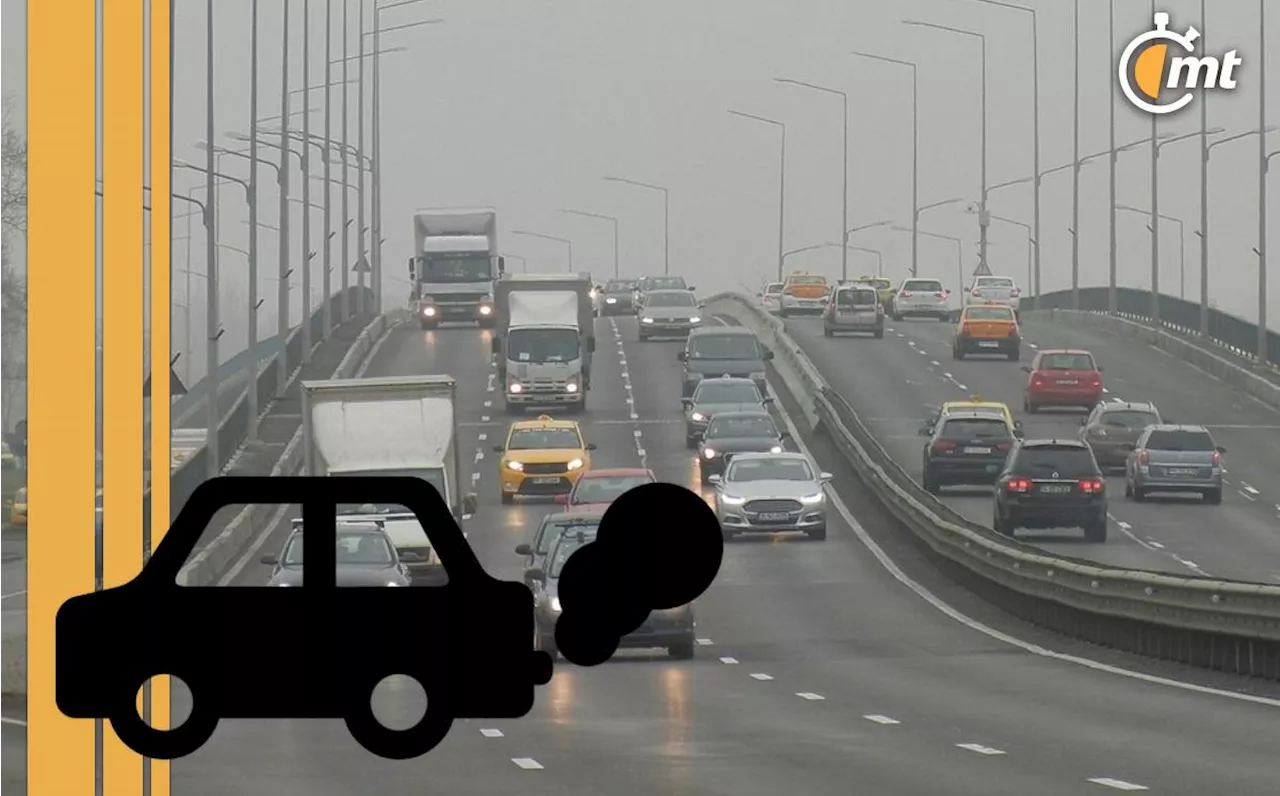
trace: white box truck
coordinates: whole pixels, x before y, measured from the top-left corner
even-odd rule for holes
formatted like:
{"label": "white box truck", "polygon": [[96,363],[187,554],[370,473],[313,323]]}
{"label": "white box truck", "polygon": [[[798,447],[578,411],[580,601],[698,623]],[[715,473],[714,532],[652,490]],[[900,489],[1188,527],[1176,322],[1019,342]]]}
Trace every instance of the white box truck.
{"label": "white box truck", "polygon": [[[304,467],[307,474],[339,477],[389,475],[417,477],[432,485],[448,505],[459,525],[475,511],[476,495],[463,492],[456,409],[457,381],[451,377],[434,375],[305,381],[302,385]],[[427,535],[415,516],[401,505],[369,504],[339,506],[339,521],[376,522],[387,532],[416,584],[438,582],[444,571]]]}
{"label": "white box truck", "polygon": [[591,359],[596,346],[591,281],[588,274],[504,274],[496,284],[495,299],[498,321],[492,343],[507,410],[518,412],[529,406],[543,407],[562,406],[575,413],[583,410],[591,382]]}
{"label": "white box truck", "polygon": [[422,328],[431,329],[446,321],[474,322],[484,329],[494,325],[493,286],[506,267],[498,252],[497,215],[494,209],[437,208],[421,210],[414,214],[415,254],[409,261],[409,272],[412,285],[411,302],[415,307]]}

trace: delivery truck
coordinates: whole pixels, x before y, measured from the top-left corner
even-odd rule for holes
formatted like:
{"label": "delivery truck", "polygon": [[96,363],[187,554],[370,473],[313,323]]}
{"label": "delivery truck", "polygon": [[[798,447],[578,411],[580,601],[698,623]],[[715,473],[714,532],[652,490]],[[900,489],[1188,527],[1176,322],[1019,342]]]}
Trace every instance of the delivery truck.
{"label": "delivery truck", "polygon": [[559,274],[505,274],[496,282],[495,299],[497,323],[492,343],[507,410],[516,413],[531,405],[543,409],[561,405],[572,413],[582,412],[591,383],[591,359],[596,346],[591,280],[588,274],[563,273]]}
{"label": "delivery truck", "polygon": [[505,269],[504,259],[498,255],[497,215],[494,209],[437,208],[417,211],[414,216],[415,252],[409,263],[410,280],[412,285],[411,300],[423,329],[432,329],[447,321],[475,323],[484,328],[491,328],[496,320],[493,299],[494,283]]}
{"label": "delivery truck", "polygon": [[[340,477],[388,475],[417,477],[430,484],[442,497],[460,526],[475,511],[476,494],[464,491],[458,436],[456,405],[457,381],[449,376],[420,376],[304,381],[302,385],[302,432],[304,469],[307,474]],[[339,505],[339,521],[377,522],[391,538],[415,585],[436,583],[445,578],[441,563],[419,521],[404,506],[390,504]]]}

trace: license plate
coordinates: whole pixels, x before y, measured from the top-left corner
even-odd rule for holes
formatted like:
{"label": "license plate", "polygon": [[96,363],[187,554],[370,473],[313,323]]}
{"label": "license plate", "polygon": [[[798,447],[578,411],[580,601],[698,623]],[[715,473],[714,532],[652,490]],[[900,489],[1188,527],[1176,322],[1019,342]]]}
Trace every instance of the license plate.
{"label": "license plate", "polygon": [[1058,380],[1056,384],[1063,385],[1075,385],[1079,383],[1078,380],[1072,379],[1065,380]]}
{"label": "license plate", "polygon": [[790,514],[786,512],[763,512],[759,514],[759,519],[767,521],[781,521],[789,519]]}
{"label": "license plate", "polygon": [[978,343],[979,347],[988,348],[997,348],[1000,344],[996,341],[989,341],[985,340]]}
{"label": "license plate", "polygon": [[1179,476],[1193,476],[1197,474],[1197,470],[1190,468],[1166,468],[1166,470],[1170,475]]}
{"label": "license plate", "polygon": [[531,480],[535,485],[550,485],[559,483],[561,479],[557,477],[536,477]]}
{"label": "license plate", "polygon": [[1060,494],[1070,493],[1072,491],[1072,487],[1067,485],[1046,485],[1040,487],[1039,491],[1043,493]]}
{"label": "license plate", "polygon": [[967,454],[990,454],[993,450],[988,447],[964,447],[963,452]]}
{"label": "license plate", "polygon": [[534,395],[532,399],[536,402],[554,402],[559,400],[556,396],[546,395]]}

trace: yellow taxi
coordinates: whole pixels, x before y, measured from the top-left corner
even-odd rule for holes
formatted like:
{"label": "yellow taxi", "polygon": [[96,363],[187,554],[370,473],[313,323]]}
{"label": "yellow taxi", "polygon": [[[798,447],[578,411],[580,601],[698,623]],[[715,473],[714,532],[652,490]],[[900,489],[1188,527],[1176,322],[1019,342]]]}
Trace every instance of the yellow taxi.
{"label": "yellow taxi", "polygon": [[27,527],[27,487],[21,487],[16,492],[14,496],[10,511],[10,526],[17,528]]}
{"label": "yellow taxi", "polygon": [[551,497],[570,494],[579,477],[591,467],[590,452],[597,448],[594,444],[587,443],[577,422],[542,415],[535,420],[518,421],[511,424],[504,444],[494,445],[494,451],[501,454],[499,469],[502,504],[512,504],[516,497]]}
{"label": "yellow taxi", "polygon": [[855,281],[860,283],[869,284],[875,287],[878,299],[881,304],[887,306],[895,294],[896,290],[892,281],[888,278],[872,276],[860,276]]}
{"label": "yellow taxi", "polygon": [[961,311],[953,343],[953,358],[961,361],[969,355],[978,354],[1001,355],[1011,361],[1018,361],[1020,357],[1020,328],[1015,312],[1007,303],[986,302],[966,305]]}
{"label": "yellow taxi", "polygon": [[778,315],[785,318],[792,314],[803,313],[821,314],[825,310],[832,286],[825,276],[798,270],[791,273],[784,283],[779,301]]}
{"label": "yellow taxi", "polygon": [[947,401],[926,421],[926,425],[931,429],[944,417],[953,413],[962,412],[988,414],[1004,419],[1014,431],[1015,436],[1022,436],[1022,422],[1016,419],[1008,405],[1001,402],[985,400],[982,396],[974,394],[965,400]]}

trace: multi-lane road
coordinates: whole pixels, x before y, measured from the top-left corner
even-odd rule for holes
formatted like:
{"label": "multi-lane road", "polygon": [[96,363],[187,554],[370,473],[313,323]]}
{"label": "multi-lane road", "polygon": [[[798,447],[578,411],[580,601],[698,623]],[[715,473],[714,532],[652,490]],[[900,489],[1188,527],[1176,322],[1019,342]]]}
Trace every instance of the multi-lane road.
{"label": "multi-lane road", "polygon": [[[1123,498],[1123,477],[1109,478],[1111,524],[1106,544],[1084,544],[1078,532],[1019,532],[1019,539],[1040,545],[1053,552],[1127,567],[1273,583],[1280,579],[1280,412],[1213,378],[1189,364],[1141,342],[1090,328],[1033,320],[1024,323],[1022,364],[983,356],[954,361],[949,347],[955,326],[922,320],[890,323],[883,341],[859,337],[823,338],[820,319],[788,319],[787,328],[836,391],[847,400],[888,451],[915,479],[920,477],[924,441],[917,434],[929,407],[974,394],[1007,403],[1022,420],[1028,437],[1078,437],[1081,410],[1046,410],[1030,416],[1021,410],[1027,376],[1020,368],[1035,350],[1066,347],[1092,350],[1101,366],[1108,399],[1154,402],[1163,415],[1179,423],[1206,425],[1225,449],[1226,487],[1222,505],[1202,504],[1198,497],[1154,496],[1144,504]],[[991,489],[944,489],[942,500],[969,519],[989,526],[992,516]]]}
{"label": "multi-lane road", "polygon": [[[692,662],[630,651],[595,669],[560,663],[529,716],[515,721],[460,721],[439,748],[417,760],[394,763],[369,755],[351,739],[341,721],[224,721],[205,748],[173,764],[174,793],[302,795],[423,792],[459,794],[769,794],[1076,794],[1149,789],[1154,793],[1263,793],[1274,787],[1275,725],[1280,703],[1185,688],[1080,665],[1002,640],[985,627],[940,610],[927,588],[881,558],[864,525],[885,522],[856,504],[852,511],[840,500],[825,543],[783,540],[729,544],[718,580],[697,604],[699,646]],[[370,360],[367,376],[444,373],[458,378],[464,451],[471,462],[481,506],[468,525],[469,541],[485,568],[500,578],[518,579],[520,559],[512,551],[554,505],[500,505],[492,446],[512,419],[503,414],[486,332],[463,328],[427,332],[406,328],[393,333]],[[660,479],[698,489],[694,458],[683,444],[677,343],[638,343],[634,319],[599,319],[596,370],[583,424],[599,467],[649,465]],[[836,341],[846,349],[883,344],[882,364],[902,360],[901,367],[874,373],[874,379],[898,378],[914,403],[919,398],[905,382],[930,383],[929,362],[895,333],[884,341]],[[249,554],[229,586],[263,585],[268,572],[256,563],[261,551],[278,549],[285,529],[276,528]],[[381,708],[402,713],[422,708],[412,691],[389,694]],[[247,668],[272,649],[248,648],[223,653]],[[654,558],[680,555],[679,549],[654,549]],[[290,622],[291,617],[252,617],[245,621]],[[838,461],[818,461],[844,480]],[[301,677],[279,688],[302,688]]]}

